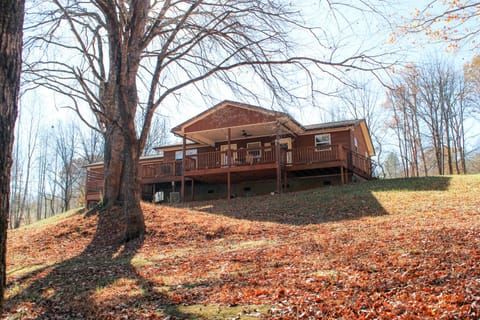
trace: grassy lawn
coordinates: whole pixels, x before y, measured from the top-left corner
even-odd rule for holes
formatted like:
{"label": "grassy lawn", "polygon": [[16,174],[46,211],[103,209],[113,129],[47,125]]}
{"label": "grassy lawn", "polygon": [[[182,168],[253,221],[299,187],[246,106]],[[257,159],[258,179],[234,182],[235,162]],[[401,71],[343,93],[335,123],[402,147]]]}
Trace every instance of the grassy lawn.
{"label": "grassy lawn", "polygon": [[123,228],[123,211],[113,211],[86,218],[81,213],[69,213],[62,217],[10,232],[8,242],[8,282],[5,318],[14,319],[312,319],[320,318],[345,319],[469,319],[480,319],[480,175],[384,180],[271,196],[188,203],[178,207],[143,205],[147,228],[146,237],[124,245],[117,243]]}

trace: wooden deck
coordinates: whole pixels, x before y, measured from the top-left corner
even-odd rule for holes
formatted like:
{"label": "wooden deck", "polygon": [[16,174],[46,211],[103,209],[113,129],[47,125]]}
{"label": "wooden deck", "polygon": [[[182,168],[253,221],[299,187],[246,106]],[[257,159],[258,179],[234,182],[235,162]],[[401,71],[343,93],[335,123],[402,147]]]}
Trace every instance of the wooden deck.
{"label": "wooden deck", "polygon": [[[254,149],[240,149],[236,150],[207,152],[186,156],[184,160],[166,160],[162,158],[140,159],[140,184],[146,184],[163,183],[182,180],[183,166],[185,167],[185,179],[203,180],[208,181],[212,177],[227,173],[248,174],[265,172],[269,170],[273,172],[279,168],[285,172],[293,172],[306,170],[330,168],[339,168],[356,174],[366,179],[372,178],[372,164],[371,160],[357,153],[351,151],[339,145],[329,145],[321,148],[311,147],[287,149],[281,149],[278,155],[274,147],[265,147]],[[87,202],[101,199],[103,187],[103,172],[100,168],[93,170],[87,170],[86,197]]]}

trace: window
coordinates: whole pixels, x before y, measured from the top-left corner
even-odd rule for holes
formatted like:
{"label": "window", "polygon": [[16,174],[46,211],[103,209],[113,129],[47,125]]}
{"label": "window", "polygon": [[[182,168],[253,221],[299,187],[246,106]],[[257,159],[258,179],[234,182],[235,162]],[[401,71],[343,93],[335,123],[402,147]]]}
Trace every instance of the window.
{"label": "window", "polygon": [[256,158],[259,158],[261,155],[261,142],[249,142],[251,143],[247,143],[248,156],[249,155],[250,155]]}
{"label": "window", "polygon": [[189,156],[197,155],[198,152],[197,149],[189,149],[187,150],[186,151],[186,155]]}
{"label": "window", "polygon": [[354,151],[358,153],[358,141],[356,137],[354,137]]}
{"label": "window", "polygon": [[271,147],[271,143],[270,142],[266,142],[265,144],[264,142],[264,151],[266,152],[270,152],[272,151]]}
{"label": "window", "polygon": [[[185,150],[186,157],[190,156],[197,155],[198,152],[197,149],[189,149]],[[180,151],[175,151],[175,159],[178,160],[182,160],[183,158],[183,150],[178,150]]]}
{"label": "window", "polygon": [[315,138],[315,147],[319,148],[320,149],[325,149],[325,147],[330,145],[331,143],[331,135],[329,134],[322,134],[320,135],[316,135]]}
{"label": "window", "polygon": [[252,165],[252,164],[256,163],[260,160],[261,156],[261,152],[262,144],[261,142],[249,142],[251,143],[247,143],[247,147],[246,162]]}
{"label": "window", "polygon": [[225,144],[220,146],[220,150],[222,155],[221,158],[221,165],[224,166],[229,165],[227,164],[235,165],[235,163],[237,159],[237,144],[230,144],[230,149],[232,157],[231,161],[229,164],[228,155],[229,145],[227,144]]}

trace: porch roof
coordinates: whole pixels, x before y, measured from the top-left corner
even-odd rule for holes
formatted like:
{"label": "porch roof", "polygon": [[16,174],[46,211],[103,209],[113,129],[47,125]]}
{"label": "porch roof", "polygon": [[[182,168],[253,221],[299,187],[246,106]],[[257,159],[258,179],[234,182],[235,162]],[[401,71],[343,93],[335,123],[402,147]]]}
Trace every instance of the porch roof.
{"label": "porch roof", "polygon": [[286,113],[271,110],[247,104],[230,101],[224,101],[175,127],[170,131],[178,136],[185,137],[190,140],[201,144],[214,145],[216,142],[228,140],[228,132],[230,129],[230,140],[237,140],[241,139],[275,135],[278,133],[283,135],[289,133],[295,135],[301,134],[306,129]]}

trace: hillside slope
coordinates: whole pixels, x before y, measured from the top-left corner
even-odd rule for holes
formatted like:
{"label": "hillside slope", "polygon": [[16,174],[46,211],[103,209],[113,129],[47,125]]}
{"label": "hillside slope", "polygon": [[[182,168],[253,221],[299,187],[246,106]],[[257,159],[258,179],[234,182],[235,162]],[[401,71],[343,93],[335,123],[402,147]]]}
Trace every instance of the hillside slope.
{"label": "hillside slope", "polygon": [[124,211],[110,212],[87,218],[80,214],[73,214],[10,232],[8,243],[8,287],[5,317],[9,319],[243,319],[309,319],[322,318],[369,319],[480,318],[480,175],[469,176],[373,181],[359,184],[271,196],[189,203],[183,208],[143,204],[147,227],[145,238],[122,245],[117,244],[122,232]]}

